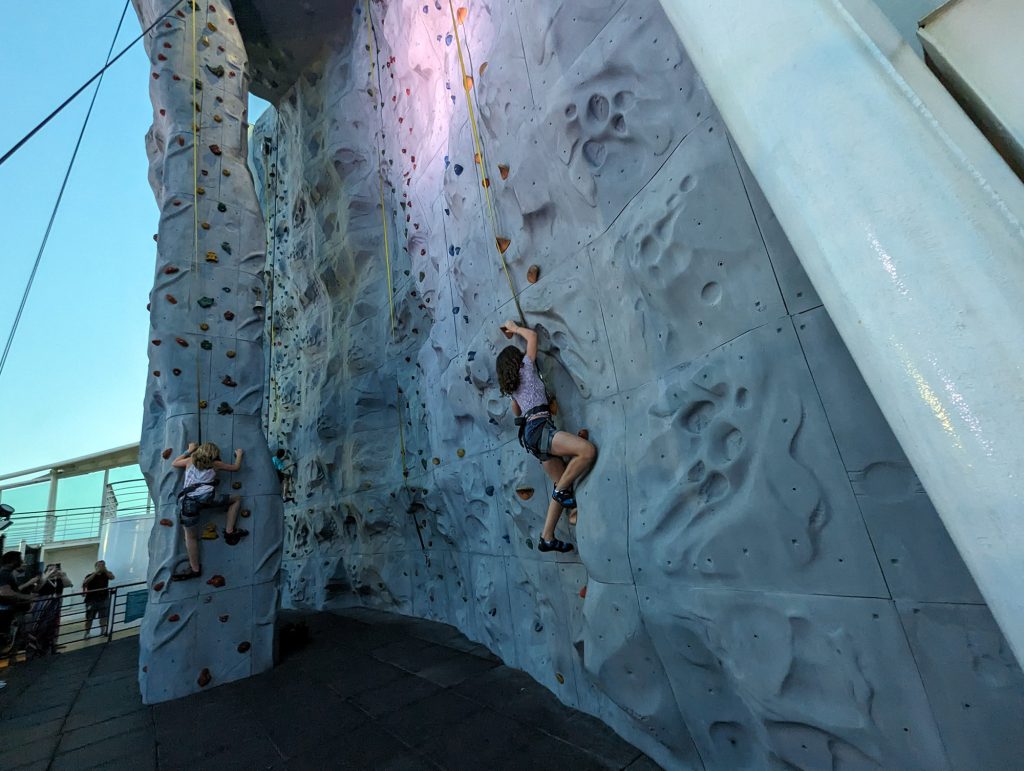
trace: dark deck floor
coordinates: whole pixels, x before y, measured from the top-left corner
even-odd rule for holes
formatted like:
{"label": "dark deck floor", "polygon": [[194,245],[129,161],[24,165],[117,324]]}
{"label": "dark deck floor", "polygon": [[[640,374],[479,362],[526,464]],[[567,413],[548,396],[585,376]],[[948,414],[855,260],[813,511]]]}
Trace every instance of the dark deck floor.
{"label": "dark deck floor", "polygon": [[472,643],[450,626],[372,611],[355,609],[304,616],[313,638],[269,673],[154,707],[142,706],[136,679],[138,639],[123,640],[22,665],[2,674],[9,686],[0,691],[0,769],[170,768],[537,769],[656,769],[655,764],[597,720],[561,705],[549,692],[525,674],[505,666],[481,646]]}

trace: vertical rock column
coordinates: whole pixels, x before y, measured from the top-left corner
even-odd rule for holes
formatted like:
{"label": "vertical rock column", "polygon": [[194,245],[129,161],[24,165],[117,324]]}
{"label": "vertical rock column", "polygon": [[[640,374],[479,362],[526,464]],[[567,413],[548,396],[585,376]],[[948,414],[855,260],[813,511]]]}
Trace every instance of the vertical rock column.
{"label": "vertical rock column", "polygon": [[[230,4],[166,0],[134,0],[143,28],[161,19],[145,42],[151,61],[150,86],[155,121],[146,138],[152,186],[161,211],[154,288],[151,295],[150,370],[139,459],[157,506],[157,521],[150,538],[150,598],[141,633],[140,682],[144,702],[155,704],[271,668],[282,536],[281,500],[260,417],[263,394],[263,295],[261,275],[265,257],[265,234],[251,175],[246,162],[248,62]],[[184,476],[170,461],[193,441],[215,441],[227,463],[236,447],[245,451],[241,472],[221,473],[218,493],[242,496],[240,523],[251,535],[232,547],[224,541],[224,512],[205,512],[200,523],[202,578],[172,583],[171,574],[188,567],[175,501]]]}

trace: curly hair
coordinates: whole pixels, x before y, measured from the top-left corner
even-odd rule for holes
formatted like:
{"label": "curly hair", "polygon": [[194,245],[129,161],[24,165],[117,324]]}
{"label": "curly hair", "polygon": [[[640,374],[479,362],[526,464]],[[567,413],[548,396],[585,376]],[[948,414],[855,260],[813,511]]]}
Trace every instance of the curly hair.
{"label": "curly hair", "polygon": [[514,346],[507,346],[498,355],[496,361],[496,369],[500,391],[503,396],[509,396],[519,387],[520,379],[520,370],[524,356],[523,352]]}
{"label": "curly hair", "polygon": [[193,463],[198,469],[205,470],[213,467],[213,463],[220,459],[220,450],[218,446],[211,442],[205,442],[194,450],[191,456]]}

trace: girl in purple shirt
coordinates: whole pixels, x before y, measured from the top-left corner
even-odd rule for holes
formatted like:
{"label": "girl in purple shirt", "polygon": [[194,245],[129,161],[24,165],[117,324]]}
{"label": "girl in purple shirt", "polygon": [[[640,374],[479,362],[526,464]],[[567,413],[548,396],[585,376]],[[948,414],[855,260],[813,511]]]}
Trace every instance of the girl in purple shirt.
{"label": "girl in purple shirt", "polygon": [[527,450],[541,461],[546,473],[555,482],[538,548],[542,552],[550,551],[569,552],[574,545],[555,539],[555,529],[563,508],[570,509],[569,521],[572,526],[576,524],[576,505],[573,484],[590,469],[596,456],[596,448],[589,441],[571,433],[557,430],[552,421],[545,389],[536,369],[537,333],[510,320],[502,324],[502,330],[509,337],[516,333],[526,341],[526,353],[511,345],[503,349],[497,357],[496,367],[501,394],[512,398],[512,410],[520,427],[520,441]]}

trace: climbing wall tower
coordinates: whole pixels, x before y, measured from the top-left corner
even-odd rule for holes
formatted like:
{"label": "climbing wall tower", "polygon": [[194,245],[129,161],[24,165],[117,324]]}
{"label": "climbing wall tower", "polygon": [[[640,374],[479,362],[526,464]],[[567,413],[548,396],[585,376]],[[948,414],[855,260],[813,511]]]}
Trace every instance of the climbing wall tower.
{"label": "climbing wall tower", "polygon": [[[271,666],[282,530],[278,484],[261,426],[260,412],[263,399],[263,294],[261,274],[266,254],[262,220],[246,158],[248,81],[246,55],[229,3],[164,0],[133,0],[144,29],[159,20],[144,42],[151,61],[150,88],[155,120],[146,138],[151,182],[160,210],[154,285],[151,295],[150,363],[140,461],[157,508],[157,521],[150,538],[150,598],[141,634],[140,683],[144,701],[152,704],[263,671]],[[241,472],[221,475],[219,493],[242,495],[241,525],[252,534],[233,547],[223,537],[224,513],[202,520],[202,578],[185,582],[171,582],[172,573],[187,567],[175,500],[183,474],[170,463],[191,441],[215,441],[227,461],[235,447],[246,450]]]}

